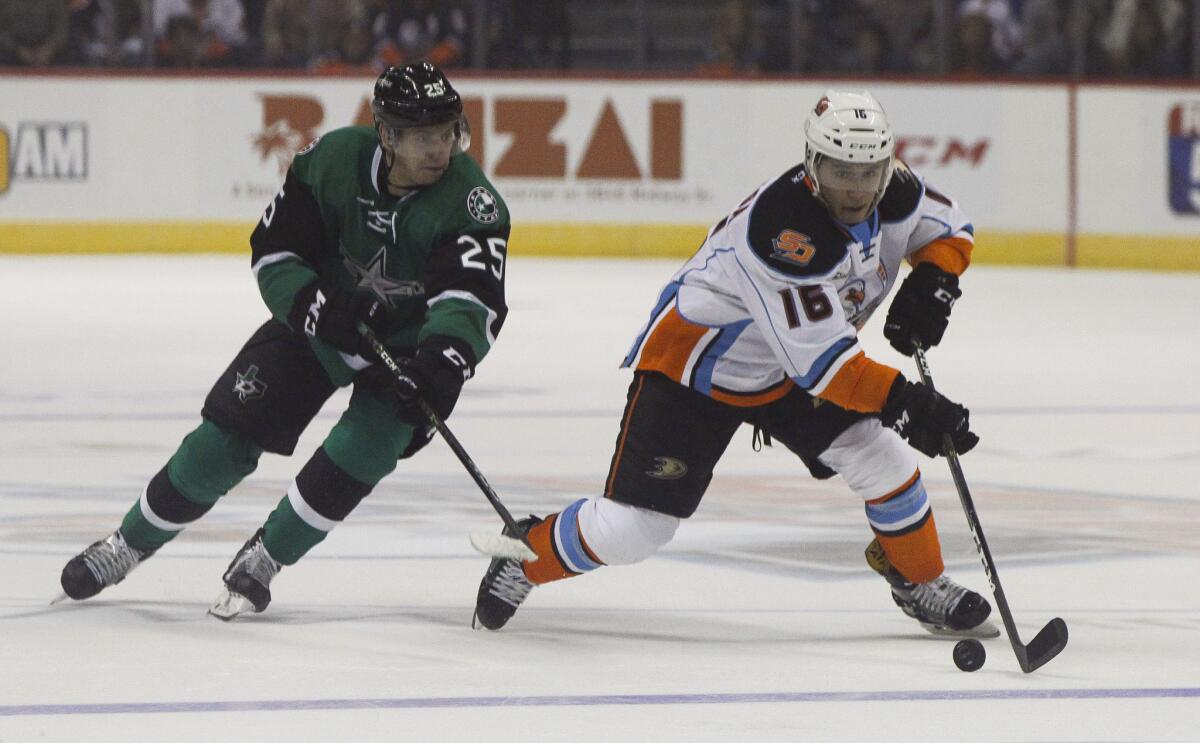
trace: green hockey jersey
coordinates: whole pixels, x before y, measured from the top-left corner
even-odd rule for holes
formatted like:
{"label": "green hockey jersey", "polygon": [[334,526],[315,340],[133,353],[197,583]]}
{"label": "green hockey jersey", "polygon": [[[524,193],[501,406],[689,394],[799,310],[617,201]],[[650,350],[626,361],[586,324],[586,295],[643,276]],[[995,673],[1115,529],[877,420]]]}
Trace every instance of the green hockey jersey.
{"label": "green hockey jersey", "polygon": [[[370,127],[346,127],[329,132],[297,152],[283,186],[266,210],[251,237],[253,271],[271,315],[288,325],[297,292],[315,279],[323,286],[369,292],[388,308],[387,345],[410,350],[430,335],[444,335],[463,341],[480,361],[492,346],[505,318],[504,280],[510,223],[507,206],[475,162],[465,153],[455,154],[440,181],[398,198],[386,190],[387,169],[376,132]],[[313,348],[334,383],[344,387],[367,362],[311,338]]]}

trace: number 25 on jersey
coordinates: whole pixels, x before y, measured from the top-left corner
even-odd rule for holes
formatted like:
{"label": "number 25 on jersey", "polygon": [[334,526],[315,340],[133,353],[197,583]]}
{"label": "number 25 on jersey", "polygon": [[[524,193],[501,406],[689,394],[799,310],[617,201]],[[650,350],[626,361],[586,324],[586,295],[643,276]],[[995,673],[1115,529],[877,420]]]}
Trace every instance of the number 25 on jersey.
{"label": "number 25 on jersey", "polygon": [[503,276],[506,250],[506,240],[499,237],[490,237],[486,239],[487,249],[491,256],[484,254],[484,248],[476,238],[470,235],[463,235],[458,240],[458,244],[467,247],[461,256],[461,261],[464,268],[483,270],[490,270],[497,280],[502,280]]}

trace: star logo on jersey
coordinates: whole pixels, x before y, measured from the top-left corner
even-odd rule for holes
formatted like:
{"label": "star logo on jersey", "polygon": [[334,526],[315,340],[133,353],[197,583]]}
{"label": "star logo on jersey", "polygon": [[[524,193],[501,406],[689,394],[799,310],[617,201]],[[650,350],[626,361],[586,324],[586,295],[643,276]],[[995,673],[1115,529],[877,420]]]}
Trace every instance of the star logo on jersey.
{"label": "star logo on jersey", "polygon": [[257,378],[259,371],[258,367],[252,364],[245,372],[236,372],[236,381],[233,389],[243,404],[249,401],[263,397],[268,387],[266,383]]}
{"label": "star logo on jersey", "polygon": [[390,307],[396,307],[396,299],[406,299],[420,295],[425,291],[421,281],[399,281],[389,278],[386,274],[386,248],[382,246],[366,265],[359,264],[347,255],[344,260],[345,266],[355,278],[357,287],[372,293],[382,302]]}
{"label": "star logo on jersey", "polygon": [[655,468],[644,473],[650,477],[663,480],[676,480],[685,476],[688,472],[688,468],[686,464],[680,460],[672,457],[656,457],[654,460]]}

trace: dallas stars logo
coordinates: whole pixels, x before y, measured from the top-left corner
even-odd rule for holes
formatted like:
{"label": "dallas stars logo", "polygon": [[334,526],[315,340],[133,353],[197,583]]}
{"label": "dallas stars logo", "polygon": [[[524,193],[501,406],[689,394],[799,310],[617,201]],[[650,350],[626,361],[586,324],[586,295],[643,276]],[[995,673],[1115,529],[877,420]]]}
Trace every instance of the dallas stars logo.
{"label": "dallas stars logo", "polygon": [[381,247],[365,266],[356,262],[347,255],[343,261],[347,269],[355,278],[357,286],[372,293],[382,302],[390,307],[396,307],[395,298],[405,299],[417,296],[425,291],[421,281],[396,281],[386,276],[386,248]]}
{"label": "dallas stars logo", "polygon": [[492,224],[499,219],[499,207],[496,197],[485,188],[481,186],[473,189],[468,196],[467,203],[469,212],[474,219],[484,224]]}
{"label": "dallas stars logo", "polygon": [[259,370],[257,366],[252,364],[244,373],[237,371],[234,389],[242,403],[255,399],[263,397],[268,387],[266,383],[257,378]]}

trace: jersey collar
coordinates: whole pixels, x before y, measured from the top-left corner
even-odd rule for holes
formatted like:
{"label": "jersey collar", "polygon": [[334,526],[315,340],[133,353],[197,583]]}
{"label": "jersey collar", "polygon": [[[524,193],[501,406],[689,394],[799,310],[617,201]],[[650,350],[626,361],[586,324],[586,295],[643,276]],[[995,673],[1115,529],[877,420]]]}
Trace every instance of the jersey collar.
{"label": "jersey collar", "polygon": [[852,225],[846,224],[830,216],[840,230],[847,234],[853,239],[863,245],[869,245],[872,239],[879,232],[879,219],[878,210],[874,209],[865,220]]}
{"label": "jersey collar", "polygon": [[381,180],[385,175],[382,168],[383,158],[383,151],[381,145],[377,145],[372,160],[370,168],[370,179],[378,196],[383,196],[386,192],[386,186],[385,181]]}

